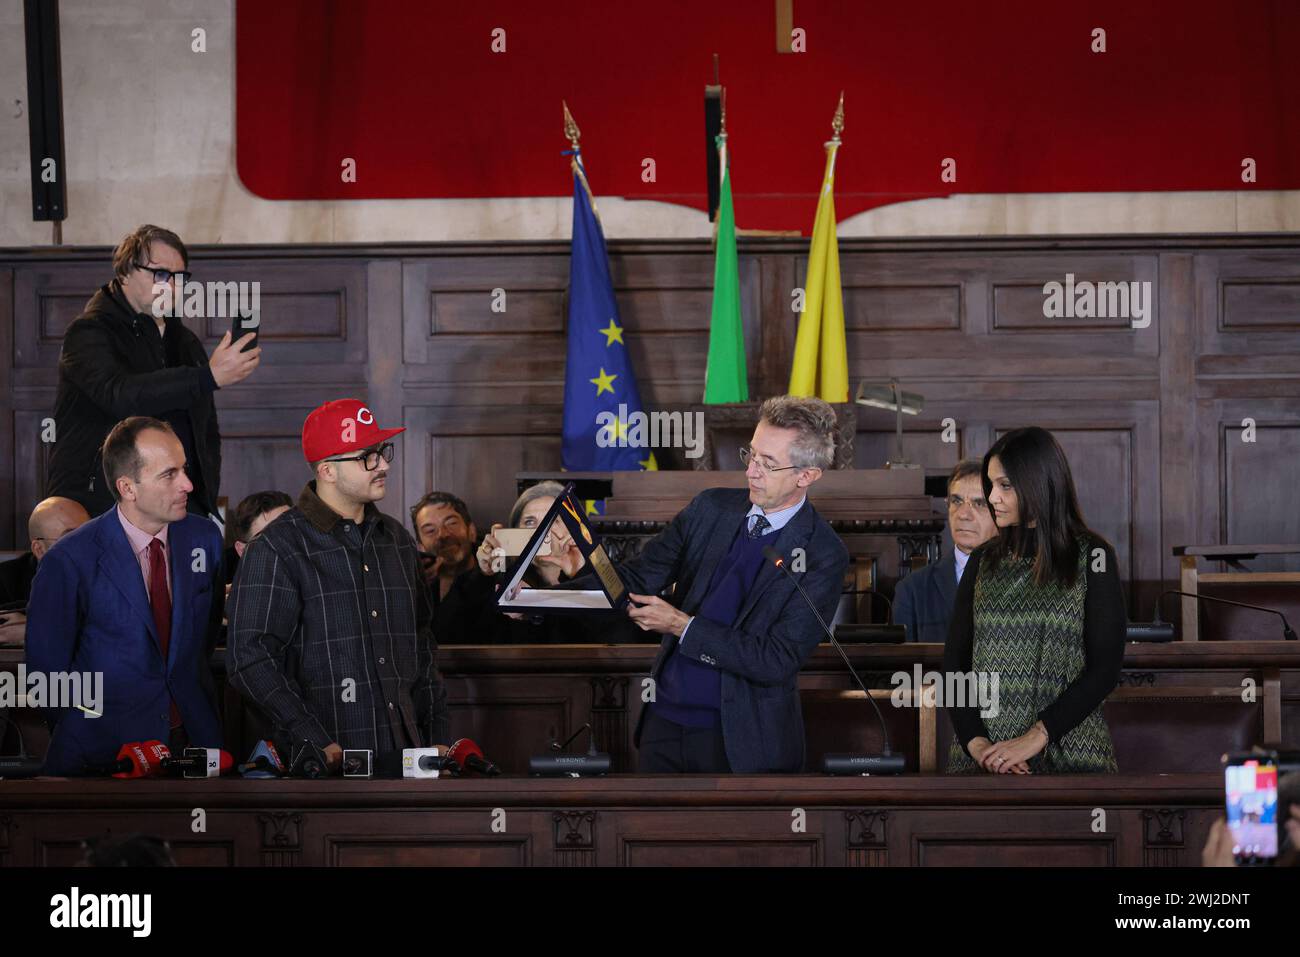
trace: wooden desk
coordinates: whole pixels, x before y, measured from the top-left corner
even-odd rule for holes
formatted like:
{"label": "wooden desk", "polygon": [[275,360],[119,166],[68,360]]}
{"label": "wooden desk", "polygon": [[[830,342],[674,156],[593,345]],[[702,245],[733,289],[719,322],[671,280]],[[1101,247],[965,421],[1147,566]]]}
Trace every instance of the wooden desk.
{"label": "wooden desk", "polygon": [[[1279,641],[1128,644],[1120,684],[1106,705],[1123,773],[1213,771],[1220,753],[1261,742],[1300,741],[1300,644]],[[611,753],[614,771],[634,772],[637,759],[632,737],[642,706],[643,681],[649,676],[657,645],[557,646],[457,646],[440,649],[437,662],[447,682],[453,736],[473,738],[507,772],[524,773],[529,755],[544,752],[551,741],[565,738],[589,720],[601,749]],[[823,752],[875,750],[882,744],[875,715],[864,700],[844,694],[855,688],[834,649],[824,644],[811,655],[800,676],[808,743],[808,766],[816,768]],[[906,756],[908,771],[942,771],[952,734],[946,712],[882,706],[894,749]],[[848,645],[848,653],[867,685],[888,695],[895,674],[941,670],[941,644]],[[254,710],[225,682],[223,653],[214,658],[228,749],[242,759],[266,730]],[[46,734],[38,715],[26,708],[16,712],[31,753],[44,754]],[[14,671],[22,658],[22,649],[0,649],[0,670]],[[1255,701],[1242,702],[1242,687],[1253,688]],[[11,752],[17,741],[11,732],[4,741]],[[574,746],[585,746],[585,735]]]}
{"label": "wooden desk", "polygon": [[[906,775],[898,778],[829,778],[818,776],[616,776],[586,780],[513,778],[418,781],[306,780],[127,781],[46,779],[0,782],[0,865],[75,864],[84,837],[142,832],[169,840],[179,863],[225,866],[458,865],[565,866],[725,865],[880,866],[1051,865],[1160,867],[1197,865],[1210,825],[1222,812],[1222,782],[1218,774],[1036,777]],[[202,812],[205,830],[195,833],[196,809]]]}

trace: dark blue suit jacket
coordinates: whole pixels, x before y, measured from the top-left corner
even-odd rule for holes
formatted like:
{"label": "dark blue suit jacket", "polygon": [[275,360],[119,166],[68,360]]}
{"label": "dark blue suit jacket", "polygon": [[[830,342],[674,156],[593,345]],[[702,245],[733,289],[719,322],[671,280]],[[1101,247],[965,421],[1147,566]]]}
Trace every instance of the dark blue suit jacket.
{"label": "dark blue suit jacket", "polygon": [[221,747],[221,732],[209,662],[208,626],[215,588],[221,588],[222,539],[214,523],[192,514],[168,526],[168,548],[171,565],[172,621],[168,660],[164,662],[140,567],[114,507],[60,540],[40,562],[29,602],[26,641],[28,669],[49,672],[103,672],[102,717],[95,718],[73,707],[49,711],[52,734],[45,764],[46,773],[58,775],[79,774],[87,764],[111,763],[124,743],[157,739],[166,744],[169,736],[169,697],[176,701],[192,747]]}
{"label": "dark blue suit jacket", "polygon": [[[721,720],[726,753],[732,771],[742,773],[802,770],[805,754],[804,728],[797,682],[800,667],[824,637],[819,624],[787,576],[770,563],[765,561],[732,626],[725,626],[696,616],[676,652],[721,671]],[[702,492],[634,559],[618,567],[631,591],[652,596],[676,582],[672,604],[693,616],[702,604],[715,569],[725,554],[751,505],[747,489],[718,488]],[[796,574],[824,619],[831,622],[838,603],[849,556],[843,542],[807,501],[780,531],[770,535],[772,545],[793,567],[792,550],[802,548],[806,569]],[[652,674],[657,680],[678,636],[664,635]]]}
{"label": "dark blue suit jacket", "polygon": [[955,556],[947,552],[938,562],[924,566],[912,572],[897,584],[893,604],[893,623],[906,627],[907,641],[942,643],[946,641],[957,590]]}

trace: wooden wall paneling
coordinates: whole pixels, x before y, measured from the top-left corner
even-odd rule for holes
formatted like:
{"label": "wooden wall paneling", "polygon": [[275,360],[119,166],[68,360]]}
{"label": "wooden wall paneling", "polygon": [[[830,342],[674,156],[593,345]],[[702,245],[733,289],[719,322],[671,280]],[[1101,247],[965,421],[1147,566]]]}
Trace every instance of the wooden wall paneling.
{"label": "wooden wall paneling", "polygon": [[[404,411],[408,429],[403,470],[407,496],[400,517],[409,525],[408,508],[429,490],[449,491],[464,499],[481,534],[494,522],[505,522],[516,497],[514,474],[521,471],[557,471],[560,465],[560,419],[557,409],[537,410],[519,406],[442,408],[413,404]],[[396,516],[396,503],[388,511]]]}
{"label": "wooden wall paneling", "polygon": [[13,509],[12,520],[13,548],[24,551],[28,546],[27,520],[33,508],[44,497],[45,479],[52,446],[42,442],[42,421],[52,413],[44,410],[14,409],[11,417],[14,458],[13,462],[14,478],[13,493],[10,497]]}
{"label": "wooden wall paneling", "polygon": [[[402,260],[402,342],[405,385],[424,387],[424,398],[434,406],[461,406],[547,403],[562,403],[565,355],[564,293],[568,276],[568,256],[492,254],[476,256],[434,256]],[[505,312],[493,312],[494,291],[503,290]]]}
{"label": "wooden wall paneling", "polygon": [[1300,260],[1293,251],[1206,249],[1194,256],[1196,303],[1195,321],[1198,350],[1196,372],[1198,376],[1233,375],[1294,378],[1300,373]]}
{"label": "wooden wall paneling", "polygon": [[[295,499],[311,476],[301,452],[301,431],[307,415],[322,403],[343,397],[369,402],[367,266],[362,259],[338,258],[299,261],[287,258],[261,258],[244,261],[218,257],[194,257],[196,270],[205,281],[261,283],[259,341],[263,351],[258,369],[245,381],[219,390],[216,396],[222,439],[221,493],[233,508],[244,496],[258,490],[279,489]],[[230,320],[212,316],[185,320],[201,338],[209,355],[229,328]],[[380,424],[399,420],[400,410],[394,407],[387,419],[379,409]]]}
{"label": "wooden wall paneling", "polygon": [[[841,247],[841,270],[851,393],[862,378],[885,381],[893,374],[911,392],[917,378],[968,375],[972,370],[967,361],[977,350],[976,340],[987,331],[987,305],[985,299],[987,261],[980,256],[927,253],[862,252]],[[796,255],[795,274],[801,282],[807,273],[807,257]]]}
{"label": "wooden wall paneling", "polygon": [[758,316],[762,317],[761,326],[760,356],[747,353],[751,390],[750,399],[760,401],[774,395],[784,394],[788,389],[799,315],[793,311],[793,291],[803,279],[796,277],[795,260],[792,256],[756,251],[751,253],[742,242],[739,253],[742,262],[754,257],[758,260],[760,281]]}
{"label": "wooden wall paneling", "polygon": [[[1195,255],[1185,252],[1161,252],[1160,257],[1160,317],[1157,325],[1160,344],[1159,412],[1160,446],[1159,546],[1161,577],[1168,587],[1180,588],[1180,564],[1172,554],[1173,546],[1203,542],[1200,517],[1202,513],[1199,478],[1206,461],[1197,426],[1198,413],[1195,398],[1195,366],[1197,359],[1196,313],[1198,296],[1195,281]],[[1191,599],[1171,599],[1161,605],[1163,619],[1177,623],[1180,632],[1184,605]]]}
{"label": "wooden wall paneling", "polygon": [[403,357],[402,264],[399,259],[369,260],[366,268],[367,334],[369,340],[367,354],[367,400],[381,427],[404,426],[408,431],[394,438],[397,456],[389,469],[386,495],[381,505],[383,511],[394,511],[399,519],[406,514],[403,506],[407,499],[405,462],[414,450],[422,445],[422,437],[411,432],[406,412]]}
{"label": "wooden wall paneling", "polygon": [[[1035,253],[994,259],[990,271],[990,349],[1002,361],[1033,356],[1034,374],[1097,375],[1154,375],[1153,359],[1159,354],[1158,260],[1151,252],[1111,253],[1083,249],[1065,252]],[[1044,284],[1051,282],[1064,284],[1072,273],[1076,290],[1082,282],[1140,284],[1150,312],[1143,327],[1133,327],[1131,317],[1045,316]]]}
{"label": "wooden wall paneling", "polygon": [[[244,259],[208,254],[192,256],[197,281],[227,283],[260,283],[259,345],[263,348],[260,367],[246,383],[284,385],[296,384],[311,385],[338,377],[364,381],[367,350],[366,260],[358,258],[303,259],[281,258]],[[231,318],[210,315],[200,318],[186,318],[187,325],[200,336],[209,355],[231,326]]]}
{"label": "wooden wall paneling", "polygon": [[57,384],[57,368],[63,334],[98,289],[113,278],[109,257],[98,259],[80,253],[68,255],[54,252],[49,260],[37,260],[16,265],[14,273],[14,301],[15,317],[13,357],[16,385],[52,386]]}
{"label": "wooden wall paneling", "polygon": [[13,293],[13,269],[0,267],[0,549],[8,549],[25,540],[26,515],[18,516],[22,506],[14,499],[21,459],[16,455],[15,436],[13,373],[15,319]]}
{"label": "wooden wall paneling", "polygon": [[[1224,543],[1286,543],[1300,541],[1300,512],[1295,503],[1296,480],[1300,473],[1300,379],[1267,384],[1268,388],[1293,392],[1290,396],[1208,399],[1198,403],[1202,414],[1202,448],[1214,451],[1202,457],[1199,477],[1213,541]],[[1264,556],[1248,564],[1251,571],[1300,571],[1300,555]],[[1201,562],[1200,571],[1229,571],[1222,563]],[[1254,422],[1253,441],[1246,441],[1252,431],[1242,424],[1247,420]]]}
{"label": "wooden wall paneling", "polygon": [[222,475],[221,494],[228,499],[228,509],[232,511],[242,498],[254,492],[266,490],[281,490],[296,501],[303,488],[313,477],[303,457],[301,441],[302,423],[316,404],[286,404],[273,407],[230,407],[222,411]]}
{"label": "wooden wall paneling", "polygon": [[[703,395],[713,292],[714,258],[711,252],[695,254],[612,254],[611,271],[630,354],[643,403],[654,408],[699,402]],[[762,263],[754,256],[739,258],[741,307],[750,389],[756,389],[762,361],[759,306],[762,284]]]}

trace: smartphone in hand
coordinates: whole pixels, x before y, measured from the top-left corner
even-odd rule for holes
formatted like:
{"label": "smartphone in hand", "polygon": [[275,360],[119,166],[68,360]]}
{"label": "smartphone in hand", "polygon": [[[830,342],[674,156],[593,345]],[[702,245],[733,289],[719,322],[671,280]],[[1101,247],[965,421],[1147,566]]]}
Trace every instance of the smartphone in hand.
{"label": "smartphone in hand", "polygon": [[253,332],[253,338],[241,348],[240,352],[246,352],[257,347],[259,338],[258,331],[260,324],[260,318],[236,315],[232,320],[231,339],[232,345],[249,332]]}

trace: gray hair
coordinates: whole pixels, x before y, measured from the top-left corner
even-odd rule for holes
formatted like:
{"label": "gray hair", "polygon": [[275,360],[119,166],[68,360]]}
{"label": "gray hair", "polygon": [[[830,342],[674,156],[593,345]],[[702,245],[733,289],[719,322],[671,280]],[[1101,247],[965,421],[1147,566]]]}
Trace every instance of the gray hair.
{"label": "gray hair", "polygon": [[981,459],[963,459],[956,464],[950,474],[947,487],[951,489],[954,484],[968,477],[974,477],[982,481],[983,473],[983,463]]}
{"label": "gray hair", "polygon": [[836,438],[838,430],[835,413],[831,405],[819,398],[784,395],[766,399],[760,409],[760,419],[777,428],[798,430],[798,434],[791,447],[791,463],[800,468],[829,469],[834,461]]}
{"label": "gray hair", "polygon": [[564,485],[557,481],[547,480],[538,483],[527,488],[520,494],[511,510],[508,523],[510,528],[517,528],[525,507],[531,502],[537,499],[547,497],[554,499],[560,497],[564,491]]}

